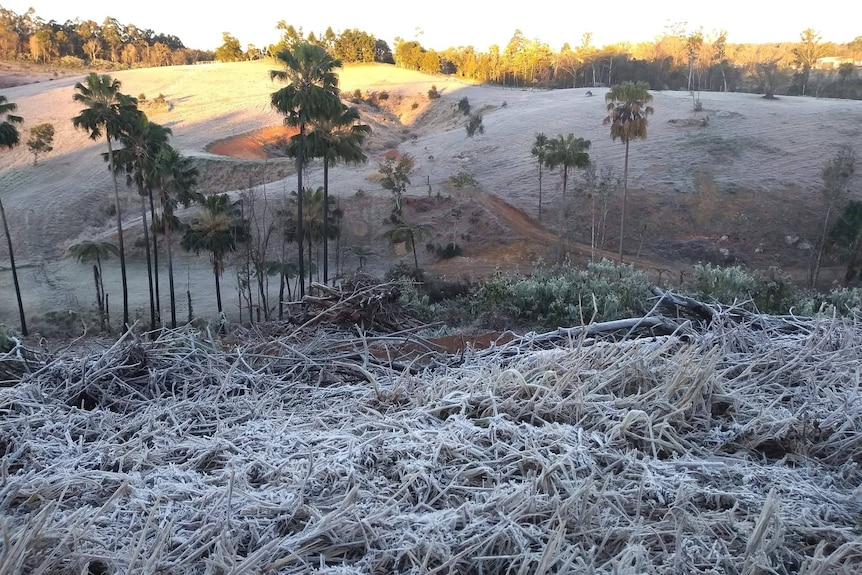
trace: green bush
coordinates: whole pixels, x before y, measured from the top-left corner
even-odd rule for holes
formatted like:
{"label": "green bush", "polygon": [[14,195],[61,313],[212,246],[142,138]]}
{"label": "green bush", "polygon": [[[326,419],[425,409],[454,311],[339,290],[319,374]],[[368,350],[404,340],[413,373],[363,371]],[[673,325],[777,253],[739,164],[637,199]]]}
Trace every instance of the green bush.
{"label": "green bush", "polygon": [[646,275],[629,265],[618,265],[606,260],[587,264],[586,268],[578,269],[568,264],[546,269],[539,268],[529,277],[497,272],[495,276],[481,285],[472,301],[474,313],[479,315],[488,314],[508,316],[519,324],[551,329],[561,326],[579,325],[593,320],[604,321],[642,315],[649,306],[649,300],[653,297],[650,291],[650,282]]}
{"label": "green bush", "polygon": [[450,177],[451,183],[457,188],[462,188],[466,186],[476,187],[478,184],[473,175],[468,172],[462,171]]}
{"label": "green bush", "polygon": [[471,107],[469,101],[467,97],[463,97],[458,103],[458,108],[462,113],[462,114],[466,116],[470,114]]}
{"label": "green bush", "polygon": [[428,91],[427,95],[429,100],[435,100],[440,98],[440,95],[436,87],[436,85],[432,85],[432,86]]}
{"label": "green bush", "polygon": [[707,264],[694,266],[694,274],[682,284],[681,291],[694,298],[707,303],[716,302],[727,305],[737,305],[747,310],[763,313],[785,314],[793,308],[800,311],[804,310],[809,313],[813,310],[810,302],[806,303],[806,294],[796,287],[789,276],[777,268],[771,268],[767,270],[747,270],[739,266],[722,267]]}

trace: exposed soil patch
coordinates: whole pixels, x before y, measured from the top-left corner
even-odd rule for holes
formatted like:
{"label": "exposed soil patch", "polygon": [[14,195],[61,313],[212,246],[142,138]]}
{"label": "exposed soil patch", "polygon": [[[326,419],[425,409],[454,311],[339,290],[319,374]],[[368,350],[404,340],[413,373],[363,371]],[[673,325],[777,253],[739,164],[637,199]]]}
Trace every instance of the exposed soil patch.
{"label": "exposed soil patch", "polygon": [[205,147],[206,151],[214,154],[249,160],[265,160],[273,157],[284,156],[284,153],[278,154],[274,152],[279,148],[283,149],[291,137],[299,132],[297,128],[282,125],[263,128],[214,142]]}

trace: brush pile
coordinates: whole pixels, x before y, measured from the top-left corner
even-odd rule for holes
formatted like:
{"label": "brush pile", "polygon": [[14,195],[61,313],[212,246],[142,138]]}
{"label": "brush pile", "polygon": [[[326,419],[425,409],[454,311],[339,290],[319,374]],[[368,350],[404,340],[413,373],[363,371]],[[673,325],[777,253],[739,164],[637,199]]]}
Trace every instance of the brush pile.
{"label": "brush pile", "polygon": [[400,302],[401,291],[399,282],[380,284],[370,277],[359,274],[353,276],[339,288],[334,288],[324,284],[312,283],[308,294],[298,303],[316,312],[307,319],[303,327],[322,324],[347,328],[358,326],[363,329],[386,333],[399,331],[422,326],[421,322],[414,319]]}
{"label": "brush pile", "polygon": [[151,342],[128,334],[106,349],[44,360],[12,386],[0,387],[0,573],[144,573],[182,574],[599,573],[821,574],[862,573],[862,326],[847,319],[746,316],[713,307],[708,322],[663,318],[655,324],[525,335],[500,346],[464,352],[459,358],[406,367],[372,358],[368,334],[309,327],[291,334],[233,344],[190,330],[166,332]]}

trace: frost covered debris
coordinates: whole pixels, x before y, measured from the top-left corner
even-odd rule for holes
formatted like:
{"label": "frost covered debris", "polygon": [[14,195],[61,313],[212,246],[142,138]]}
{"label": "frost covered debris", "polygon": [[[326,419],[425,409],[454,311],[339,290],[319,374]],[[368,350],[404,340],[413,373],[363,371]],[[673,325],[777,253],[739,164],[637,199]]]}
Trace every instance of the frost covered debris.
{"label": "frost covered debris", "polygon": [[718,314],[707,331],[612,341],[591,337],[523,339],[451,362],[445,358],[420,369],[393,369],[369,355],[367,338],[325,331],[255,340],[251,332],[227,349],[193,331],[168,332],[153,343],[126,337],[104,351],[53,359],[14,386],[0,389],[0,450],[4,453],[0,486],[0,573],[391,573],[862,573],[862,394],[860,390],[862,328],[851,320],[795,319],[736,321]]}

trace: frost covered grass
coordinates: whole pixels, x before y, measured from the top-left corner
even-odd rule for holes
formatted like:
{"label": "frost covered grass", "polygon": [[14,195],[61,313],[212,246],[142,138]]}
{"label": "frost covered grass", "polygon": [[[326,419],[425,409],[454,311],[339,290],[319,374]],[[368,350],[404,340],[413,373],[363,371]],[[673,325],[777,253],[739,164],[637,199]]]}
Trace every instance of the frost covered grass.
{"label": "frost covered grass", "polygon": [[857,573],[862,571],[862,383],[862,328],[853,319],[802,319],[717,313],[708,327],[683,322],[668,336],[633,327],[608,333],[573,330],[523,336],[501,346],[459,354],[398,357],[398,345],[423,341],[409,334],[381,337],[323,330],[266,335],[248,331],[215,341],[195,331],[166,332],[153,342],[128,335],[104,349],[26,361],[15,348],[0,359],[6,387],[0,388],[0,573],[318,573],[341,574],[436,573],[483,574],[508,573]]}

